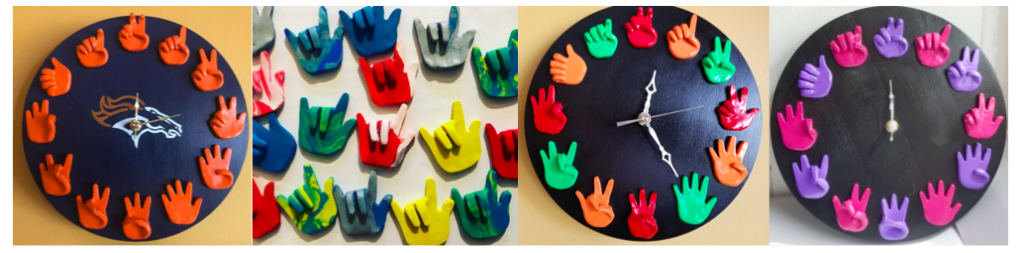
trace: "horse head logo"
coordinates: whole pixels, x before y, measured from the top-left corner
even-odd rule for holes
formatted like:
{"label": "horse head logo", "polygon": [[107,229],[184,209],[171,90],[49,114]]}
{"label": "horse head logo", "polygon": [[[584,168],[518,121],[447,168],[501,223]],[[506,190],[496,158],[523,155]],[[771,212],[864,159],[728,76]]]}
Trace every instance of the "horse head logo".
{"label": "horse head logo", "polygon": [[[154,107],[147,107],[143,101],[132,95],[126,95],[115,99],[110,97],[105,96],[101,96],[99,111],[92,111],[93,118],[101,125],[123,131],[132,139],[136,149],[138,146],[138,140],[147,133],[161,134],[168,139],[180,137],[182,133],[181,125]],[[136,120],[142,124],[137,132],[132,130],[131,123]],[[135,105],[136,101],[140,105],[137,109]],[[138,115],[136,119],[136,110],[138,110]]]}

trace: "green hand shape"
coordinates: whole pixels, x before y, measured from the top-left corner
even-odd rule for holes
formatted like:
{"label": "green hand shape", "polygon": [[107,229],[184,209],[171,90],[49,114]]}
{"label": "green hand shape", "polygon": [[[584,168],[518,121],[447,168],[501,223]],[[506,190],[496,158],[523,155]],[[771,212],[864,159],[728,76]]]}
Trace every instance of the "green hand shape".
{"label": "green hand shape", "polygon": [[681,220],[689,224],[696,225],[703,223],[718,200],[712,196],[710,200],[706,200],[709,180],[709,177],[705,176],[699,188],[698,185],[698,175],[695,171],[692,175],[693,179],[691,184],[685,175],[682,179],[683,191],[686,193],[681,193],[678,185],[673,185],[677,201],[678,213]]}
{"label": "green hand shape", "polygon": [[615,52],[618,41],[616,36],[612,32],[612,23],[611,19],[606,19],[604,24],[599,24],[591,28],[588,32],[584,34],[585,40],[589,51],[593,57],[598,59],[611,57]]}
{"label": "green hand shape", "polygon": [[452,188],[451,193],[452,199],[454,200],[457,212],[456,217],[463,230],[471,237],[477,239],[483,239],[492,238],[503,234],[506,230],[510,222],[509,204],[513,195],[507,190],[502,192],[500,198],[497,196],[497,172],[491,169],[488,173],[484,189],[462,196],[457,188]]}
{"label": "green hand shape", "polygon": [[356,124],[356,119],[352,119],[344,120],[349,98],[348,93],[342,95],[335,107],[314,107],[310,109],[307,98],[303,97],[300,102],[300,127],[299,131],[300,145],[303,149],[313,153],[327,155],[337,152],[344,148]]}
{"label": "green hand shape", "polygon": [[566,154],[559,154],[556,146],[553,141],[549,141],[549,154],[542,150],[540,151],[545,170],[545,180],[549,186],[555,189],[564,190],[574,185],[578,175],[578,171],[572,164],[575,157],[577,144],[576,142],[572,142],[568,151]]}
{"label": "green hand shape", "polygon": [[486,55],[481,53],[479,47],[474,47],[471,55],[478,81],[486,94],[490,96],[499,98],[514,97],[518,96],[518,29],[514,29],[510,35],[507,47],[501,48],[487,52]]}
{"label": "green hand shape", "polygon": [[720,37],[715,37],[715,49],[708,54],[702,61],[702,65],[705,75],[709,82],[716,84],[720,84],[729,81],[735,72],[736,68],[730,61],[732,46],[731,40],[727,40],[725,44],[725,50],[723,51],[721,47]]}
{"label": "green hand shape", "polygon": [[318,232],[334,223],[337,213],[337,208],[333,194],[330,190],[334,184],[333,176],[325,182],[324,188],[329,190],[325,192],[319,186],[315,173],[309,164],[304,164],[304,172],[305,184],[301,187],[295,190],[291,196],[278,195],[276,199],[280,207],[296,226],[300,230],[304,233],[311,234]]}

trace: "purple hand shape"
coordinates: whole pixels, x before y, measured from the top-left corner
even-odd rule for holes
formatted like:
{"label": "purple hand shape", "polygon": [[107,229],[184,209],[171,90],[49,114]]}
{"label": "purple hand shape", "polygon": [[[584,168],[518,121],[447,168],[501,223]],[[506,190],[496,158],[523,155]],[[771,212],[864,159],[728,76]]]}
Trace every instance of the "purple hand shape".
{"label": "purple hand shape", "polygon": [[904,239],[908,235],[909,230],[905,221],[906,213],[908,209],[909,198],[904,196],[902,205],[899,204],[896,194],[894,193],[891,198],[891,205],[886,199],[882,198],[882,220],[879,226],[879,231],[883,239],[892,241]]}
{"label": "purple hand shape", "polygon": [[977,143],[975,148],[973,151],[969,144],[965,146],[967,155],[966,160],[962,152],[957,151],[958,165],[958,174],[962,185],[967,189],[978,190],[984,187],[990,179],[990,175],[987,172],[987,170],[991,156],[991,149],[986,149],[983,156],[982,153],[982,147],[981,143]]}
{"label": "purple hand shape", "polygon": [[964,116],[964,121],[967,134],[971,137],[977,139],[986,139],[990,138],[995,134],[1004,118],[1002,115],[994,118],[995,102],[996,104],[995,97],[991,97],[988,101],[987,107],[985,105],[984,94],[980,93],[978,99],[978,105],[976,108],[972,108],[970,112]]}
{"label": "purple hand shape", "polygon": [[800,166],[794,162],[792,167],[797,188],[801,196],[807,199],[819,199],[825,195],[829,189],[829,185],[826,179],[826,177],[828,170],[828,155],[824,155],[821,162],[820,167],[811,165],[807,156],[802,154],[801,159]]}
{"label": "purple hand shape", "polygon": [[947,77],[953,89],[960,92],[971,92],[977,89],[981,85],[982,77],[978,70],[978,64],[980,56],[980,49],[975,49],[973,55],[970,54],[969,47],[965,46],[962,53],[961,60],[957,61],[947,69]]}
{"label": "purple hand shape", "polygon": [[931,182],[927,184],[931,198],[926,198],[924,191],[919,192],[921,199],[926,220],[932,224],[938,226],[942,226],[946,225],[954,219],[961,206],[960,202],[951,206],[955,192],[955,185],[950,183],[948,192],[946,191],[942,180],[939,180],[939,189],[937,193]]}
{"label": "purple hand shape", "polygon": [[805,64],[804,70],[801,70],[797,86],[801,89],[801,96],[809,98],[821,98],[827,96],[832,85],[832,74],[826,63],[824,54],[819,56],[819,66],[816,67],[809,63]]}
{"label": "purple hand shape", "polygon": [[909,47],[908,41],[903,36],[903,29],[904,23],[903,19],[898,19],[894,26],[894,19],[889,16],[887,26],[880,28],[879,33],[874,36],[874,43],[879,53],[886,58],[894,58],[899,57],[905,54]]}

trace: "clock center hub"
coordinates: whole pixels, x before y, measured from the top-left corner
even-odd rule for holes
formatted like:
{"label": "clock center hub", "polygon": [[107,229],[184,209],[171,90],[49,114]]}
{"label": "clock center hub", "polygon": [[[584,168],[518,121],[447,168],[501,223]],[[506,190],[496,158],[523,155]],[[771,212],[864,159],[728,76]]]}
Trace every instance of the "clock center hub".
{"label": "clock center hub", "polygon": [[647,126],[651,121],[652,120],[650,114],[645,112],[642,112],[638,117],[637,119],[639,120],[639,124],[643,126]]}
{"label": "clock center hub", "polygon": [[130,124],[128,125],[131,130],[136,131],[136,132],[141,130],[142,126],[142,122],[137,120],[134,120],[128,123]]}

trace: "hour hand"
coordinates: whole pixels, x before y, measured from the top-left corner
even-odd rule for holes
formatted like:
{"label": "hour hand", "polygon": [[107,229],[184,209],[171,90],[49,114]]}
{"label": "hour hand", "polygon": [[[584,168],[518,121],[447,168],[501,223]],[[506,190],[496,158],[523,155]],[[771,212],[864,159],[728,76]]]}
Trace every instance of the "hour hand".
{"label": "hour hand", "polygon": [[[637,119],[622,121],[617,122],[616,124],[617,126],[621,126],[630,124],[642,121],[649,120],[654,118],[668,115],[686,111],[703,107],[704,106],[696,106],[698,107],[693,107],[685,109],[669,112],[656,115],[650,116],[647,114],[643,114],[639,117]],[[644,115],[648,115],[645,118]]]}

